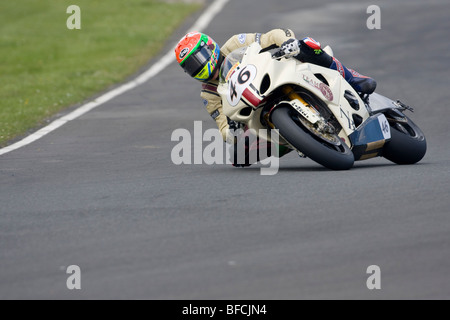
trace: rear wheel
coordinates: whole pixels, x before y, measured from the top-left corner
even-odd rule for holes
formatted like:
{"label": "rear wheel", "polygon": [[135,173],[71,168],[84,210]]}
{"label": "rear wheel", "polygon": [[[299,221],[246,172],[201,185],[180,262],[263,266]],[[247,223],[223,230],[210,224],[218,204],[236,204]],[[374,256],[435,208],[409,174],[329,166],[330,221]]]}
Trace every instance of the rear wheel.
{"label": "rear wheel", "polygon": [[335,134],[324,134],[315,129],[309,122],[302,118],[300,114],[289,105],[282,105],[272,111],[271,121],[279,131],[281,136],[291,145],[306,156],[327,168],[334,170],[348,170],[354,165],[354,158],[353,154],[347,145]]}
{"label": "rear wheel", "polygon": [[383,157],[397,164],[403,165],[414,164],[422,160],[426,153],[427,147],[425,136],[418,126],[413,123],[409,118],[405,116],[403,121],[394,121],[390,122],[391,130],[391,140],[387,142],[383,150]]}

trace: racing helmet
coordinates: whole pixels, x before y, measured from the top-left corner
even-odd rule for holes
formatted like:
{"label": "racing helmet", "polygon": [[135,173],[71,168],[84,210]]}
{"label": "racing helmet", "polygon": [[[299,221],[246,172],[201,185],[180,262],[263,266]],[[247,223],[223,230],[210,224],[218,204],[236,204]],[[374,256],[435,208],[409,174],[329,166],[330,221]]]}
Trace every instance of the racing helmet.
{"label": "racing helmet", "polygon": [[191,32],[186,35],[180,40],[175,49],[175,53],[177,61],[187,74],[194,78],[201,81],[207,81],[212,78],[219,64],[220,54],[220,47],[212,38],[205,34],[198,32]]}

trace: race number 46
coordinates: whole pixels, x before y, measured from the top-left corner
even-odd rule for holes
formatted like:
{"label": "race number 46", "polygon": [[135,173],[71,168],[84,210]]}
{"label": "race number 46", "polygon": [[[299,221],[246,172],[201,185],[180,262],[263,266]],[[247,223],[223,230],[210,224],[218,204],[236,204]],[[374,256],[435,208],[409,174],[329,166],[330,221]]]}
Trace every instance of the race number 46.
{"label": "race number 46", "polygon": [[391,139],[391,132],[389,123],[385,115],[384,114],[380,114],[378,118],[380,126],[384,139],[387,140]]}
{"label": "race number 46", "polygon": [[246,65],[245,67],[239,70],[239,68],[232,74],[229,80],[229,91],[227,95],[227,99],[228,103],[232,106],[236,106],[240,100],[244,92],[256,77],[257,71],[256,67],[252,65]]}

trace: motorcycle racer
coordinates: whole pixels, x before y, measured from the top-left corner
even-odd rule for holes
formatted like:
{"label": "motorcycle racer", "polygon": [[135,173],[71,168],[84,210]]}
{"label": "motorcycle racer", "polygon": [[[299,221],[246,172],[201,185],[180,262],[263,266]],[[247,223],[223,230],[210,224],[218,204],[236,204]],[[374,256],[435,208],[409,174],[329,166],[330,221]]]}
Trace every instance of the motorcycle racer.
{"label": "motorcycle racer", "polygon": [[[346,68],[338,59],[332,57],[322,50],[320,43],[309,37],[302,40],[296,39],[294,32],[289,29],[274,29],[266,33],[244,33],[232,36],[223,46],[219,46],[210,36],[199,32],[190,32],[180,40],[175,49],[175,56],[181,67],[192,77],[202,82],[201,98],[209,114],[215,120],[225,142],[230,138],[229,130],[238,129],[240,125],[227,118],[222,109],[222,102],[217,90],[219,82],[219,70],[226,56],[236,49],[248,46],[257,41],[265,51],[278,47],[289,57],[293,57],[303,62],[311,63],[337,70],[355,90],[363,94],[372,94],[376,87],[376,82],[371,78],[362,75],[351,69]],[[280,157],[291,150],[280,147]]]}

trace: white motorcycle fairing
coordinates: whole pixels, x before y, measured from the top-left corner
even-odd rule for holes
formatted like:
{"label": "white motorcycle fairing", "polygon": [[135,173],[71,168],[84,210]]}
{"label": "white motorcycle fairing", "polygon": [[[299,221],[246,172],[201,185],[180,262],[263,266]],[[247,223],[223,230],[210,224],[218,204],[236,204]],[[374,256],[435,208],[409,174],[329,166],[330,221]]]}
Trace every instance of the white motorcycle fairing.
{"label": "white motorcycle fairing", "polygon": [[[274,58],[270,51],[265,52],[257,42],[252,45],[235,50],[227,56],[221,68],[218,92],[222,98],[224,114],[232,120],[245,124],[257,133],[261,129],[274,128],[271,117],[275,109],[288,106],[297,112],[301,126],[305,127],[315,139],[337,146],[344,142],[353,151],[355,160],[362,160],[381,155],[385,143],[391,139],[391,126],[383,111],[403,108],[402,106],[383,96],[374,94],[370,97],[371,108],[366,105],[359,95],[343,77],[335,70],[289,58]],[[291,146],[302,154],[298,147],[294,147],[280,134],[280,143]],[[270,141],[271,131],[267,135],[261,137]],[[328,52],[333,52],[327,47]]]}

